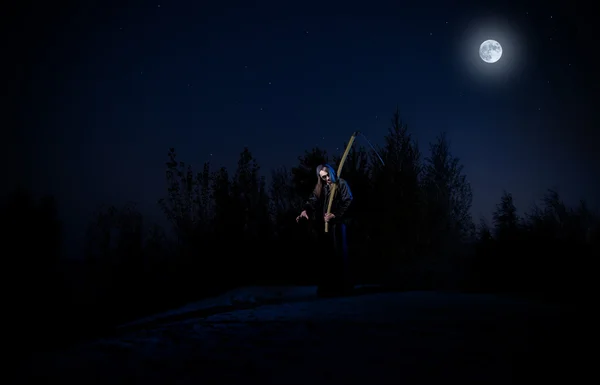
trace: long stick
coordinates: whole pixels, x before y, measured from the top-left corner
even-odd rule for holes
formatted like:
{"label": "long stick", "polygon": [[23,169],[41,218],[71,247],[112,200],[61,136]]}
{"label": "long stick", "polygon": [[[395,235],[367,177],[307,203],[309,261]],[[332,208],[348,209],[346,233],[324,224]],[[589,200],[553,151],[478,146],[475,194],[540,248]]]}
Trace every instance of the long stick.
{"label": "long stick", "polygon": [[[338,182],[341,174],[342,169],[348,154],[359,131],[353,133],[350,139],[343,155],[339,164],[335,181],[332,185],[328,203],[327,214],[330,214],[332,206],[334,196],[337,189]],[[325,232],[328,233],[329,227],[329,223],[325,221]]]}

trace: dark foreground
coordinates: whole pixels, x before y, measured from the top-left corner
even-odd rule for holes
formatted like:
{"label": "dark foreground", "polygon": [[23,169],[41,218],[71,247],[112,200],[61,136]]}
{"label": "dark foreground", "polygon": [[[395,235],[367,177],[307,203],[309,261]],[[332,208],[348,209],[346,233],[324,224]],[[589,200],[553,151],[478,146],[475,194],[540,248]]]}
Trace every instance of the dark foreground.
{"label": "dark foreground", "polygon": [[341,298],[322,299],[267,305],[143,328],[112,338],[106,338],[58,352],[47,352],[34,355],[20,372],[17,383],[76,384],[305,384],[528,384],[548,380],[575,383],[578,371],[573,364],[578,353],[572,331],[565,325],[574,323],[569,313],[552,306],[482,295],[414,292],[410,293],[383,293]]}

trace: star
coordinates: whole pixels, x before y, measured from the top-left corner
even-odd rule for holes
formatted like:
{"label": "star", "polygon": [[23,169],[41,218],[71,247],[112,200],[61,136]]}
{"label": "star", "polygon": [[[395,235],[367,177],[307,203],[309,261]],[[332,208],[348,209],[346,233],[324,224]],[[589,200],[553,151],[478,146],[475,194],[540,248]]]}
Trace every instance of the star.
{"label": "star", "polygon": [[267,83],[270,85],[273,83],[269,82]]}

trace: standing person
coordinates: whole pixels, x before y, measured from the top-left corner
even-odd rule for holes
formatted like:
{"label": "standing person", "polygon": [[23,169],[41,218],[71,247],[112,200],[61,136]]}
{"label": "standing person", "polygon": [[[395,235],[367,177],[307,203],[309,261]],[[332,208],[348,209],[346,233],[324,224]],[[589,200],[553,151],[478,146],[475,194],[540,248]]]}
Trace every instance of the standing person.
{"label": "standing person", "polygon": [[[322,254],[322,265],[319,270],[318,295],[323,296],[338,295],[349,291],[351,284],[348,274],[348,256],[345,219],[344,215],[351,203],[353,198],[350,188],[344,179],[338,178],[332,166],[328,164],[323,164],[316,167],[317,183],[310,197],[305,205],[305,209],[296,219],[297,223],[303,218],[314,217],[317,229],[319,249]],[[327,214],[327,211],[331,188],[335,182],[337,187],[331,209],[331,213]],[[329,231],[325,234],[325,222],[329,222]]]}

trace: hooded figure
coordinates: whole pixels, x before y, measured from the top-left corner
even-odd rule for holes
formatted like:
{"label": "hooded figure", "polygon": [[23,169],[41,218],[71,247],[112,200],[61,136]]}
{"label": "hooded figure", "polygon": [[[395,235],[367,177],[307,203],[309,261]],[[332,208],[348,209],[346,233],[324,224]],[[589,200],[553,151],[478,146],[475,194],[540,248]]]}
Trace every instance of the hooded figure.
{"label": "hooded figure", "polygon": [[[345,214],[352,201],[353,197],[350,188],[344,179],[338,178],[332,166],[328,164],[323,164],[318,166],[316,170],[317,178],[317,183],[311,195],[305,205],[305,210],[296,218],[297,222],[302,218],[308,219],[312,217],[316,222],[319,247],[322,252],[322,265],[320,269],[318,288],[318,294],[325,296],[342,294],[350,289],[351,285],[348,275],[348,256],[345,219]],[[332,184],[338,184],[332,204],[331,213],[327,214],[328,205]],[[325,222],[329,222],[329,233],[324,233]]]}

